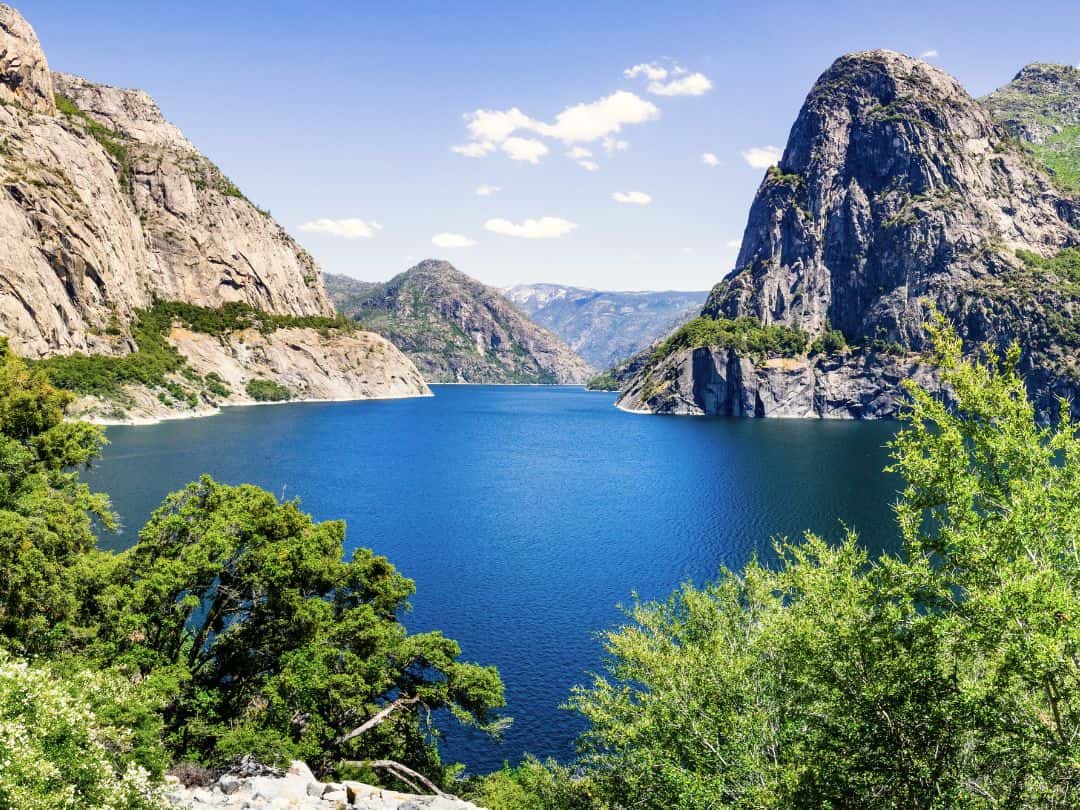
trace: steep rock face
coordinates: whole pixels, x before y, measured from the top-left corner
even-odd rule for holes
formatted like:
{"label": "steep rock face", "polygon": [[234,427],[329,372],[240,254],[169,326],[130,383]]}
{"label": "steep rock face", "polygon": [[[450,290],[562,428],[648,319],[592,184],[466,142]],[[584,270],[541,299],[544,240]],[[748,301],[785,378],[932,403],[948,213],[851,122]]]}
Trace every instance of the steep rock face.
{"label": "steep rock face", "polygon": [[[12,7],[0,6],[0,133],[0,330],[9,335],[17,351],[32,357],[71,352],[125,352],[131,345],[100,338],[113,322],[125,330],[135,308],[145,308],[154,296],[213,306],[229,301],[244,301],[262,310],[294,315],[331,314],[333,310],[313,260],[274,221],[260,212],[166,120],[146,93],[101,86],[64,74],[51,74],[34,31]],[[54,91],[66,99],[58,110]]]}
{"label": "steep rock face", "polygon": [[[13,8],[0,4],[0,330],[18,353],[33,358],[76,353],[125,355],[138,349],[131,333],[137,310],[148,309],[157,298],[211,307],[238,301],[264,312],[293,316],[330,316],[335,313],[314,260],[268,215],[260,211],[166,119],[147,93],[98,85],[68,74],[51,74],[33,29]],[[354,330],[339,330],[332,336],[311,329],[288,329],[270,333],[232,334],[213,339],[176,334],[174,343],[188,359],[188,367],[168,381],[174,394],[198,375],[214,372],[234,385],[228,396],[210,396],[199,383],[197,399],[132,386],[111,403],[87,397],[78,403],[77,412],[93,418],[144,419],[213,411],[219,405],[251,401],[244,389],[250,378],[281,380],[296,398],[357,398],[427,394],[429,390],[410,361],[379,337]]]}
{"label": "steep rock face", "polygon": [[31,111],[46,114],[54,114],[55,106],[48,64],[34,30],[16,10],[5,4],[0,4],[0,101],[6,104],[17,104]]}
{"label": "steep rock face", "polygon": [[[973,100],[952,77],[924,63],[888,50],[842,56],[816,83],[798,115],[779,166],[769,170],[753,202],[735,270],[713,290],[703,312],[706,317],[745,318],[802,329],[813,338],[835,328],[860,350],[812,360],[816,368],[839,362],[838,374],[855,380],[877,378],[890,403],[854,415],[891,416],[901,395],[878,370],[890,367],[893,355],[909,355],[925,348],[924,325],[930,303],[946,314],[971,347],[987,340],[999,346],[1016,337],[1025,346],[1024,369],[1044,413],[1053,412],[1055,393],[1080,393],[1071,320],[1079,304],[1064,279],[1035,274],[1016,253],[1026,251],[1047,258],[1080,241],[1080,204],[1062,194],[1030,156],[1011,142],[986,109]],[[694,397],[676,378],[657,384],[660,360],[640,373],[655,384],[630,389],[621,404],[632,409],[665,410],[667,397]],[[801,396],[807,413],[833,415],[807,388]],[[639,392],[644,388],[656,401],[643,402]],[[767,404],[757,415],[773,415]]]}
{"label": "steep rock face", "polygon": [[239,300],[265,311],[297,315],[322,315],[334,312],[313,259],[270,217],[253,206],[213,163],[197,152],[178,129],[164,119],[154,101],[144,92],[97,85],[67,74],[53,74],[57,92],[75,103],[79,109],[120,136],[127,152],[131,199],[146,239],[159,267],[154,286],[159,297],[212,306]]}
{"label": "steep rock face", "polygon": [[555,334],[533,323],[497,290],[477,282],[445,262],[428,260],[380,285],[349,284],[350,280],[334,279],[333,288],[339,290],[338,307],[345,314],[352,316],[364,327],[387,337],[413,360],[430,382],[577,384],[586,382],[595,371]]}
{"label": "steep rock face", "polygon": [[695,315],[700,309],[708,294],[704,292],[663,291],[659,292],[621,292],[601,291],[550,284],[516,285],[506,292],[506,297],[523,311],[535,322],[553,331],[566,341],[571,348],[594,367],[604,369],[612,367],[643,349]]}

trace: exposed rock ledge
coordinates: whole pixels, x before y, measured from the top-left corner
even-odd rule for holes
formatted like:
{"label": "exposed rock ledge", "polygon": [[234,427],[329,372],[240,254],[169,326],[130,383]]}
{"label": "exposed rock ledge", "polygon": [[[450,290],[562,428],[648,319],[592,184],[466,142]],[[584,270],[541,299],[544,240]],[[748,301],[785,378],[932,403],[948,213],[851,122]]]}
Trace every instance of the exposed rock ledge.
{"label": "exposed rock ledge", "polygon": [[222,405],[247,405],[256,403],[246,392],[247,383],[256,379],[268,379],[288,387],[295,401],[336,401],[431,396],[431,391],[412,362],[386,339],[367,331],[325,336],[311,328],[291,328],[265,333],[250,329],[219,337],[175,327],[170,331],[169,340],[187,358],[189,367],[200,375],[217,374],[231,393],[214,401],[203,397],[194,408],[180,402],[162,403],[158,392],[142,387],[128,387],[124,403],[83,396],[71,408],[71,417],[107,424],[144,424],[170,419],[211,415]]}
{"label": "exposed rock ledge", "polygon": [[328,783],[319,782],[303,762],[294,762],[286,773],[266,769],[264,774],[248,776],[226,773],[210,786],[186,788],[174,781],[167,796],[170,803],[175,808],[204,808],[213,807],[257,810],[480,810],[474,804],[447,796],[405,794],[356,782]]}
{"label": "exposed rock ledge", "polygon": [[931,370],[918,355],[900,357],[849,352],[837,357],[803,358],[773,358],[760,363],[729,350],[709,347],[677,351],[644,373],[634,377],[619,397],[618,408],[633,412],[692,415],[712,415],[749,417],[866,419],[895,417],[904,399],[903,380],[910,379],[930,388],[937,387]]}

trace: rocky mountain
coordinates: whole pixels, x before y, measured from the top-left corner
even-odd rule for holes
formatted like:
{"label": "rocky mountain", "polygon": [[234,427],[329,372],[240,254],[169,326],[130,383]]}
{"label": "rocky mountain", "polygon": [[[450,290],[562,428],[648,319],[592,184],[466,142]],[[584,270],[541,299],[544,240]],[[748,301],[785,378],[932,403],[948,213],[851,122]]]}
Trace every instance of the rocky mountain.
{"label": "rocky mountain", "polygon": [[401,348],[431,382],[549,384],[581,384],[595,373],[593,368],[573,351],[556,335],[532,322],[496,289],[486,286],[441,261],[427,260],[383,284],[372,285],[344,277],[328,276],[328,284],[339,311],[355,319],[363,328],[379,333]]}
{"label": "rocky mountain", "polygon": [[506,291],[506,297],[526,313],[535,322],[551,330],[564,339],[574,351],[596,368],[609,369],[645,348],[694,316],[700,309],[707,296],[708,292],[619,292],[601,291],[550,284],[516,285]]}
{"label": "rocky mountain", "polygon": [[[140,316],[159,301],[180,301],[212,309],[231,304],[292,319],[287,325],[298,330],[290,340],[268,340],[259,354],[239,349],[240,336],[217,334],[215,360],[204,368],[196,362],[173,367],[168,378],[144,375],[132,383],[124,377],[123,396],[105,408],[115,418],[147,418],[180,411],[210,411],[220,402],[249,402],[246,383],[295,366],[292,355],[309,357],[309,373],[293,375],[291,390],[298,397],[332,392],[343,397],[427,393],[423,383],[409,361],[384,342],[379,343],[383,364],[378,373],[367,376],[363,358],[374,338],[344,332],[329,342],[310,326],[335,314],[314,260],[267,214],[261,211],[168,121],[147,93],[95,84],[74,76],[52,73],[33,28],[12,7],[0,4],[0,329],[18,353],[33,358],[80,354],[118,358],[138,356]],[[225,363],[240,362],[236,389],[212,395],[199,379]],[[182,331],[165,336],[183,355],[188,342]],[[83,413],[104,416],[94,402]],[[174,394],[162,395],[166,382]]]}
{"label": "rocky mountain", "polygon": [[870,51],[842,56],[818,79],[797,116],[780,163],[768,171],[754,199],[735,269],[713,289],[700,317],[663,343],[622,391],[623,408],[659,412],[783,416],[881,417],[896,414],[904,378],[930,378],[921,360],[930,305],[946,315],[972,350],[987,342],[999,347],[1016,338],[1024,349],[1021,368],[1044,416],[1053,417],[1059,396],[1074,399],[1080,392],[1078,307],[1080,295],[1080,203],[1060,188],[1044,167],[953,79],[941,70],[893,51]]}
{"label": "rocky mountain", "polygon": [[1073,194],[1080,193],[1080,67],[1035,63],[1022,69],[1011,82],[981,100],[1012,135],[1028,145],[1028,149],[1050,170],[1059,186]]}

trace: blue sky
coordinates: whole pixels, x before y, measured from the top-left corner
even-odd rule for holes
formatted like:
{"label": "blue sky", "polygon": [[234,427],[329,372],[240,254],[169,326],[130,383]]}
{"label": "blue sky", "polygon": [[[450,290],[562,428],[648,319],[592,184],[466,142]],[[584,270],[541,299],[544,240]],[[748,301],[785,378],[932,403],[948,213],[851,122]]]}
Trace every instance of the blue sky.
{"label": "blue sky", "polygon": [[[881,47],[922,55],[954,75],[975,95],[991,91],[1031,60],[1080,64],[1080,3],[1052,0],[1029,4],[988,0],[882,2],[631,3],[619,2],[137,2],[133,0],[28,0],[13,3],[35,25],[53,69],[75,72],[92,80],[149,90],[169,117],[257,203],[267,208],[331,271],[382,281],[425,257],[447,258],[464,271],[492,285],[547,281],[611,289],[707,289],[730,269],[762,167],[749,165],[744,152],[783,144],[800,105],[815,78],[842,52]],[[466,116],[478,111],[517,111],[509,133],[505,117],[479,116],[471,134]],[[635,65],[654,66],[631,79],[624,73]],[[451,151],[470,144],[475,159]],[[485,196],[476,193],[482,185],[499,189]],[[586,104],[560,120],[561,111]]]}

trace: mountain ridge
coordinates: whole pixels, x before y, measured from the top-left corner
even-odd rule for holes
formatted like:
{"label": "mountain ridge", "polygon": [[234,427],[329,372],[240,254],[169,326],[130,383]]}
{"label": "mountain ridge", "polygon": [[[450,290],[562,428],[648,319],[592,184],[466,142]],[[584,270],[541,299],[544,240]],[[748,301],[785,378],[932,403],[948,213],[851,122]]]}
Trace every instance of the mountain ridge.
{"label": "mountain ridge", "polygon": [[429,382],[552,384],[584,384],[596,371],[572,351],[557,335],[531,321],[495,288],[482,284],[444,261],[428,259],[378,285],[339,276],[327,277],[338,309],[365,328],[385,336],[412,358]]}
{"label": "mountain ridge", "polygon": [[705,291],[609,291],[546,283],[516,285],[506,290],[506,297],[536,322],[561,336],[572,349],[597,369],[608,369],[627,359],[665,335],[685,321],[691,313],[699,309],[709,293]]}

